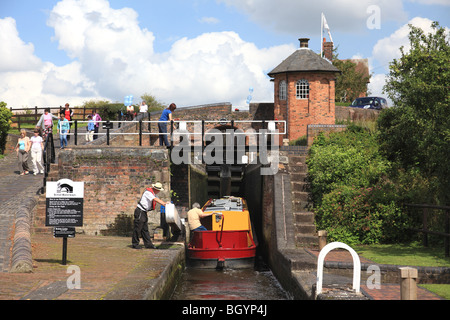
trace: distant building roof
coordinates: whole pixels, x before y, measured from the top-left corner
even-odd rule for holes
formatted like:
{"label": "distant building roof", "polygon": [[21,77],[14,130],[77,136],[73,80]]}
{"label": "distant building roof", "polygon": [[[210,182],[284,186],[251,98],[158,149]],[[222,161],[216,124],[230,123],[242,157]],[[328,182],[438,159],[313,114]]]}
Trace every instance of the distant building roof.
{"label": "distant building roof", "polygon": [[301,43],[301,48],[297,49],[294,53],[287,58],[274,69],[267,74],[272,77],[276,74],[284,73],[289,72],[329,72],[340,73],[341,71],[333,65],[327,60],[321,57],[317,54],[307,47],[307,42],[305,48],[304,38],[300,39]]}

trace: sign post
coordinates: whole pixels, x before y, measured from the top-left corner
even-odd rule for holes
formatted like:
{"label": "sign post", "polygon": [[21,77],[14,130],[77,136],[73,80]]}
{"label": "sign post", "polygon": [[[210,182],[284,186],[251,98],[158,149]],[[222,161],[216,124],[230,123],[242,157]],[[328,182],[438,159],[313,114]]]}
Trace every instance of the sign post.
{"label": "sign post", "polygon": [[84,182],[74,182],[68,179],[62,179],[56,182],[47,182],[46,189],[46,218],[45,225],[49,227],[54,227],[53,233],[54,237],[63,237],[63,247],[62,264],[66,266],[67,260],[67,237],[75,237],[75,227],[79,227],[83,226],[83,211],[84,189]]}

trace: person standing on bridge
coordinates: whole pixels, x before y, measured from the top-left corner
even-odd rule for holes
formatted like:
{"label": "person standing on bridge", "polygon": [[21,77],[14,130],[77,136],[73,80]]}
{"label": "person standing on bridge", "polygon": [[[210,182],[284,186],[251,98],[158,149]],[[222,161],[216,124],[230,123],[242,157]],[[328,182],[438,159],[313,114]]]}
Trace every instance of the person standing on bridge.
{"label": "person standing on bridge", "polygon": [[159,120],[159,121],[163,121],[158,123],[159,133],[160,133],[159,138],[160,146],[162,146],[165,144],[166,148],[170,146],[167,135],[167,121],[173,121],[172,114],[175,111],[176,107],[175,103],[172,103],[168,108],[164,109]]}
{"label": "person standing on bridge", "polygon": [[165,202],[157,197],[157,195],[160,191],[164,191],[163,187],[161,183],[158,182],[154,184],[153,183],[151,188],[147,188],[142,195],[140,200],[134,212],[134,227],[132,239],[132,248],[137,249],[142,249],[139,245],[140,237],[142,237],[144,244],[145,248],[156,249],[151,240],[148,228],[148,217],[147,212],[155,209],[156,202],[164,206],[171,202]]}
{"label": "person standing on bridge", "polygon": [[67,136],[70,130],[70,126],[69,122],[65,117],[65,116],[64,112],[61,112],[60,115],[60,119],[58,122],[57,132],[59,133],[60,139],[60,145],[61,149],[63,149],[68,145]]}
{"label": "person standing on bridge", "polygon": [[[69,127],[69,132],[72,124],[70,123],[72,120],[74,112],[69,107],[69,103],[66,103],[65,106],[64,110],[60,111],[65,113],[64,114],[65,119],[67,119]],[[67,136],[67,141],[71,140],[70,139],[70,136]]]}
{"label": "person standing on bridge", "polygon": [[44,112],[41,116],[37,124],[36,123],[36,128],[41,128],[43,131],[43,140],[45,140],[48,134],[48,133],[52,132],[53,124],[53,120],[59,120],[59,118],[51,113],[49,108],[45,108]]}

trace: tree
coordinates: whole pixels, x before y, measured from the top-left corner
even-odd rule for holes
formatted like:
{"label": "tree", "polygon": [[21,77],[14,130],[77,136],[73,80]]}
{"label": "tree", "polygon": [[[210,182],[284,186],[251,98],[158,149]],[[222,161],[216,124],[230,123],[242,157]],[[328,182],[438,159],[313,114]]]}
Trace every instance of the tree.
{"label": "tree", "polygon": [[425,177],[436,180],[440,191],[438,195],[438,201],[444,204],[450,203],[450,158],[449,154],[450,146],[450,97],[449,93],[450,79],[450,48],[447,31],[437,22],[433,22],[431,26],[434,31],[426,35],[422,29],[409,25],[410,29],[409,38],[411,48],[407,53],[404,47],[400,47],[401,57],[392,61],[389,67],[390,72],[383,90],[393,102],[396,107],[383,111],[378,119],[380,149],[390,160],[398,162],[405,170],[417,168]]}
{"label": "tree", "polygon": [[158,101],[157,100],[154,96],[146,93],[144,93],[141,97],[142,100],[145,101],[148,107],[148,112],[157,111],[162,110],[166,108],[166,106]]}
{"label": "tree", "polygon": [[7,135],[10,128],[12,115],[12,112],[6,107],[7,105],[4,101],[0,102],[0,154],[3,154],[5,148]]}
{"label": "tree", "polygon": [[371,75],[367,76],[357,70],[356,64],[349,60],[345,60],[333,59],[333,65],[337,67],[342,73],[337,76],[335,88],[335,93],[336,101],[343,102],[351,102],[355,99],[360,96],[361,93],[367,93],[367,84],[370,80],[370,76]]}

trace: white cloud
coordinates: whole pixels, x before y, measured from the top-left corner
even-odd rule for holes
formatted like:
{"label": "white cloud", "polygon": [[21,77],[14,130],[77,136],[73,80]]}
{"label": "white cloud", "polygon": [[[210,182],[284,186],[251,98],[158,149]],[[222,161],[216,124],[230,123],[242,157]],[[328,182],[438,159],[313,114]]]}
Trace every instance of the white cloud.
{"label": "white cloud", "polygon": [[260,49],[252,43],[243,41],[236,32],[219,32],[202,34],[194,38],[183,38],[174,42],[170,50],[163,53],[154,53],[153,46],[155,38],[152,32],[139,26],[138,14],[130,8],[112,9],[107,0],[93,0],[85,1],[63,0],[56,4],[50,13],[47,24],[54,29],[54,41],[57,41],[59,49],[64,50],[69,57],[73,59],[72,63],[58,67],[50,62],[42,62],[34,55],[32,44],[25,45],[18,34],[12,19],[5,22],[12,26],[8,33],[9,43],[17,44],[27,61],[33,62],[26,65],[15,59],[11,51],[14,47],[1,47],[0,52],[0,61],[5,57],[11,57],[9,65],[22,65],[21,73],[16,70],[0,71],[0,99],[8,103],[11,107],[60,105],[66,102],[76,105],[94,98],[122,102],[124,96],[133,94],[136,103],[143,93],[150,93],[165,103],[175,102],[180,106],[229,101],[238,107],[244,107],[249,87],[254,87],[253,101],[273,101],[273,86],[266,74],[296,49],[292,44]]}
{"label": "white cloud", "polygon": [[410,31],[409,24],[421,28],[426,33],[432,32],[431,26],[432,22],[430,19],[418,17],[415,17],[402,26],[389,36],[385,38],[379,40],[375,45],[372,52],[373,58],[379,62],[377,63],[381,66],[387,67],[393,59],[397,59],[401,56],[400,47],[403,46],[406,53],[410,48],[408,36]]}
{"label": "white cloud", "polygon": [[312,36],[320,34],[320,18],[322,11],[325,15],[331,32],[338,31],[353,33],[362,31],[367,29],[367,19],[371,16],[367,12],[368,7],[375,5],[380,8],[382,22],[390,20],[400,21],[405,20],[407,16],[404,10],[402,0],[362,0],[358,1],[342,0],[331,1],[327,0],[319,0],[308,2],[303,1],[281,0],[276,1],[270,0],[218,0],[245,13],[254,21],[263,26],[267,26],[280,32],[297,36]]}
{"label": "white cloud", "polygon": [[19,34],[16,27],[16,22],[13,18],[7,17],[0,20],[0,72],[9,72],[29,70],[37,70],[43,63],[34,54],[34,46],[30,43],[26,44],[19,38]]}
{"label": "white cloud", "polygon": [[34,53],[34,47],[32,43],[26,44],[20,39],[16,26],[16,21],[12,18],[8,18],[0,19],[0,41],[2,44],[0,47],[0,101],[6,102],[9,107],[18,108],[37,106],[58,105],[62,104],[67,100],[77,101],[79,103],[96,96],[91,83],[80,73],[80,66],[77,61],[62,67],[58,67],[51,63],[41,61]]}
{"label": "white cloud", "polygon": [[149,30],[140,28],[137,13],[131,9],[112,9],[106,0],[77,1],[65,0],[60,2],[53,8],[47,24],[55,29],[54,40],[58,41],[59,47],[76,61],[77,81],[68,81],[74,78],[69,69],[60,69],[58,75],[53,71],[47,73],[44,83],[44,89],[51,88],[52,92],[61,94],[68,90],[79,96],[84,92],[97,92],[99,96],[107,97],[111,100],[122,101],[124,96],[131,94],[137,98],[145,92],[150,93],[166,103],[175,102],[180,106],[225,101],[241,105],[245,102],[250,85],[254,88],[254,101],[273,101],[273,86],[265,74],[296,49],[290,45],[259,49],[254,44],[243,41],[235,32],[206,33],[191,39],[183,38],[175,42],[170,50],[164,53],[155,53],[153,49],[154,35]]}

